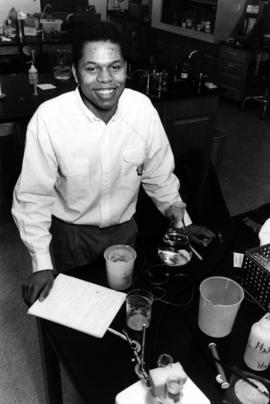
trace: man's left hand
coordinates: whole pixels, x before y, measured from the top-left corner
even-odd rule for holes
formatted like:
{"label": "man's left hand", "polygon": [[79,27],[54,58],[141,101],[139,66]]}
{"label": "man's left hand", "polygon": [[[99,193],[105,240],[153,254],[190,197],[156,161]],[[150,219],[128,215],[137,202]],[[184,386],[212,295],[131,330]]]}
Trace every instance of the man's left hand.
{"label": "man's left hand", "polygon": [[190,241],[202,246],[207,247],[212,241],[216,236],[213,232],[206,227],[192,224],[186,226],[186,231],[190,239]]}

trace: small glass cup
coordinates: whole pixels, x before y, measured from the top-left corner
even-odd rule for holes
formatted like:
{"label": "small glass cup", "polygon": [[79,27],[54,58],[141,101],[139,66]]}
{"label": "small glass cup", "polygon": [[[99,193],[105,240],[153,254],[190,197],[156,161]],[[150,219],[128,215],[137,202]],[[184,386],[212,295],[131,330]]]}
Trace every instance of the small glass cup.
{"label": "small glass cup", "polygon": [[128,294],[126,300],[126,320],[127,326],[131,329],[135,331],[142,331],[145,324],[146,329],[150,325],[153,299],[153,294],[143,289],[132,289]]}
{"label": "small glass cup", "polygon": [[181,377],[175,376],[169,376],[167,380],[165,386],[165,403],[174,403],[181,404],[181,398],[183,394],[182,390],[183,388],[183,381]]}

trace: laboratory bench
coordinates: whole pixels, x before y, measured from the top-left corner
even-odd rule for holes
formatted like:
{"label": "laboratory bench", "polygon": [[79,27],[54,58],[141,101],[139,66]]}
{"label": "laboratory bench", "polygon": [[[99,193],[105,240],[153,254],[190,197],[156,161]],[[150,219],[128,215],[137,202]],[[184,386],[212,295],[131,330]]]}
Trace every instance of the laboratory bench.
{"label": "laboratory bench", "polygon": [[[131,288],[143,288],[152,291],[155,295],[151,323],[146,333],[145,346],[146,370],[156,368],[159,355],[165,353],[170,354],[175,362],[179,361],[188,375],[206,397],[198,402],[215,404],[237,402],[231,401],[234,384],[239,378],[248,377],[263,381],[269,390],[269,370],[260,371],[252,371],[244,364],[243,357],[251,326],[256,321],[266,312],[247,293],[238,313],[231,334],[222,338],[214,338],[206,335],[198,328],[199,286],[202,280],[210,276],[226,276],[239,282],[242,270],[233,266],[233,251],[243,251],[258,244],[258,237],[251,228],[245,225],[243,219],[247,216],[261,224],[269,215],[269,203],[252,212],[246,212],[241,215],[227,219],[211,230],[222,233],[222,243],[216,238],[210,246],[199,250],[203,258],[201,262],[195,255],[185,267],[169,268],[169,281],[155,288],[147,274],[152,264],[159,265],[154,248],[149,254],[149,243],[137,246],[137,256],[134,280]],[[108,332],[100,339],[47,320],[38,320],[39,338],[47,404],[62,404],[63,400],[61,389],[60,364],[62,364],[83,403],[107,404],[124,402],[116,399],[118,393],[138,381],[132,351],[127,343],[116,335]],[[69,271],[67,275],[107,287],[104,258],[102,258],[94,263]],[[208,348],[209,343],[215,341],[227,379],[231,384],[230,389],[223,389],[218,381],[217,370]],[[111,325],[112,329],[121,333],[126,326],[125,317],[125,307],[124,304]],[[184,389],[183,403],[196,403],[189,396],[188,391]],[[142,225],[147,226],[147,213]],[[137,402],[154,402],[150,400],[141,401]]]}
{"label": "laboratory bench", "polygon": [[16,38],[10,38],[10,40],[6,40],[0,39],[0,55],[19,54],[25,46],[31,46],[35,47],[40,46],[57,45],[61,46],[63,44],[71,44],[71,34],[68,32],[55,32],[57,33],[47,34],[43,35],[39,34],[35,36],[25,36],[23,42],[21,42]]}

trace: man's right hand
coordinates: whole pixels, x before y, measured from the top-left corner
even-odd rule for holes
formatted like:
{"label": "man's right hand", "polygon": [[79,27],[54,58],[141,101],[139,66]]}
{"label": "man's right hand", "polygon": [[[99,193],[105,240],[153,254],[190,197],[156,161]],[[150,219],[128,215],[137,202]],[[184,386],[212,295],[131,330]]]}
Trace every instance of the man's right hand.
{"label": "man's right hand", "polygon": [[37,298],[42,301],[47,297],[53,284],[54,280],[53,270],[43,270],[33,273],[23,285],[23,299],[27,306],[31,306]]}

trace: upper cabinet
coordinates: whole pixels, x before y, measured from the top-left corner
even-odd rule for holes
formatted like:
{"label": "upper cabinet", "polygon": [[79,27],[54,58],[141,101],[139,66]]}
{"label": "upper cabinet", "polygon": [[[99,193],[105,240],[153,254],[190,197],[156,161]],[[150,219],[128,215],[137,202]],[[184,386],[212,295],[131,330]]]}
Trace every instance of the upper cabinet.
{"label": "upper cabinet", "polygon": [[246,0],[152,0],[152,8],[151,23],[152,27],[200,40],[208,42],[217,42],[225,39],[230,35],[243,12],[245,8]]}

